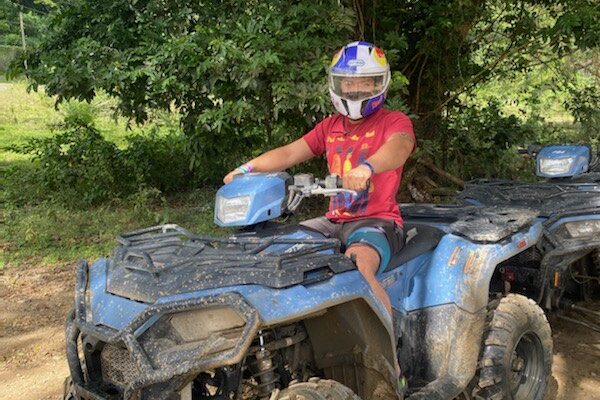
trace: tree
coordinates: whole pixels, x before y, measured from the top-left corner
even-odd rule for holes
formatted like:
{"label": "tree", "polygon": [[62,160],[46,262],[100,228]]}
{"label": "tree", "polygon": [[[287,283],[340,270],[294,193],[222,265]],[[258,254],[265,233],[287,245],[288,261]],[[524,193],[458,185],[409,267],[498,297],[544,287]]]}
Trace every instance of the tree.
{"label": "tree", "polygon": [[21,39],[19,21],[19,12],[22,11],[24,21],[25,33],[29,44],[33,45],[37,43],[42,31],[44,30],[44,24],[45,16],[48,12],[50,6],[40,2],[28,1],[22,1],[0,0],[0,45],[11,46],[21,46]]}
{"label": "tree", "polygon": [[394,67],[404,73],[410,82],[408,90],[408,104],[411,110],[420,116],[421,130],[428,138],[436,133],[442,114],[459,101],[459,96],[494,76],[525,70],[533,66],[567,54],[579,48],[597,47],[600,43],[600,4],[595,0],[565,0],[561,1],[539,0],[458,0],[441,2],[433,0],[418,1],[405,0],[401,1],[385,1],[359,2],[358,34],[367,39],[377,40],[384,48],[396,50]]}
{"label": "tree", "polygon": [[49,33],[42,44],[28,55],[32,85],[46,84],[46,93],[57,96],[59,102],[70,97],[89,101],[100,89],[120,99],[119,112],[139,122],[146,120],[150,109],[175,110],[181,114],[182,125],[194,155],[190,166],[204,170],[207,178],[218,178],[223,170],[237,164],[250,155],[251,149],[259,150],[279,144],[301,133],[329,112],[329,102],[326,95],[326,67],[336,47],[350,39],[355,24],[352,12],[335,1],[305,2],[265,1],[134,1],[112,0],[101,2],[78,0],[60,8],[51,21]]}
{"label": "tree", "polygon": [[[102,2],[75,0],[58,6],[42,44],[28,54],[32,87],[45,83],[47,93],[57,96],[59,102],[68,98],[91,99],[99,89],[119,98],[119,112],[139,122],[147,120],[149,109],[165,109],[179,112],[192,154],[191,167],[203,169],[207,178],[216,178],[226,169],[242,161],[252,153],[287,141],[303,132],[331,110],[326,92],[326,68],[334,49],[353,39],[367,39],[383,47],[395,71],[389,103],[396,108],[406,104],[415,117],[420,138],[435,142],[444,163],[451,154],[449,121],[456,126],[456,120],[448,117],[464,110],[463,97],[479,84],[493,77],[525,70],[561,57],[577,49],[595,47],[600,43],[600,4],[595,0],[454,0],[441,2],[433,0],[362,0],[344,1],[324,0],[312,2],[251,0],[245,3],[231,0],[207,1],[109,0]],[[503,118],[501,112],[488,113]]]}

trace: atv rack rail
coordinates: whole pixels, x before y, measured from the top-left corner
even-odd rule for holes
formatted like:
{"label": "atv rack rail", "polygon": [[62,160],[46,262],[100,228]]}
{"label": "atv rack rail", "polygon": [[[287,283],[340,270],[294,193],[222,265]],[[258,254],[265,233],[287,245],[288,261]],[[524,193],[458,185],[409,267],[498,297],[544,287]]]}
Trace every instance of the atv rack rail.
{"label": "atv rack rail", "polygon": [[[196,235],[173,223],[131,232],[118,237],[119,246],[109,267],[110,271],[107,288],[109,292],[144,302],[153,302],[157,297],[237,284],[258,284],[276,288],[282,288],[297,284],[310,284],[327,279],[334,274],[354,269],[354,263],[340,252],[340,242],[335,239],[284,239],[277,236],[260,237],[241,235],[224,238]],[[275,248],[280,253],[275,255]]]}

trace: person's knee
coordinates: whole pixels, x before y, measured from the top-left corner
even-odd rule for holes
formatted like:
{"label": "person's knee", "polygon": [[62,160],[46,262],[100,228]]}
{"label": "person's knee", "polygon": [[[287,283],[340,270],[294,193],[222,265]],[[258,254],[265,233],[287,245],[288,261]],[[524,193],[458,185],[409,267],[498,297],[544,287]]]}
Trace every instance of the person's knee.
{"label": "person's knee", "polygon": [[362,244],[353,244],[346,250],[345,255],[349,257],[354,256],[357,268],[365,278],[371,278],[375,276],[379,268],[380,261],[380,257],[378,252],[370,246]]}

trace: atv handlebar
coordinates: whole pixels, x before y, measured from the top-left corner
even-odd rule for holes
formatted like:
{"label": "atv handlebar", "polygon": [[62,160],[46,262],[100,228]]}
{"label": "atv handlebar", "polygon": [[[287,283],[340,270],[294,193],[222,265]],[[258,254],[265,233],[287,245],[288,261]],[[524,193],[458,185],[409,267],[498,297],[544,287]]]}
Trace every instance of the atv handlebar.
{"label": "atv handlebar", "polygon": [[287,210],[293,213],[298,207],[304,198],[316,195],[322,195],[328,197],[334,196],[340,193],[348,193],[353,195],[357,195],[357,191],[342,188],[342,179],[337,175],[329,175],[322,179],[314,178],[313,174],[295,174],[293,184],[288,186],[288,193]]}

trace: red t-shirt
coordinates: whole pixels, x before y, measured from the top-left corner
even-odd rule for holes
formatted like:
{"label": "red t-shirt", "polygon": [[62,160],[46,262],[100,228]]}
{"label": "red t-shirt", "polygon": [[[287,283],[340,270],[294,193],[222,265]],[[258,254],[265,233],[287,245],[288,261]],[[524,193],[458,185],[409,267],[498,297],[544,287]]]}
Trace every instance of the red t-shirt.
{"label": "red t-shirt", "polygon": [[[355,125],[343,120],[347,118],[338,114],[325,118],[303,137],[313,153],[317,156],[326,153],[329,172],[341,176],[348,171],[356,167],[375,153],[394,134],[406,133],[414,137],[412,123],[406,115],[397,111],[390,111],[382,108],[369,116],[359,124]],[[370,188],[355,196],[348,194],[339,194],[331,199],[329,210],[326,216],[329,220],[345,222],[368,218],[377,218],[392,219],[399,225],[403,224],[398,205],[395,199],[400,184],[403,167],[397,169],[375,174],[371,178]]]}

